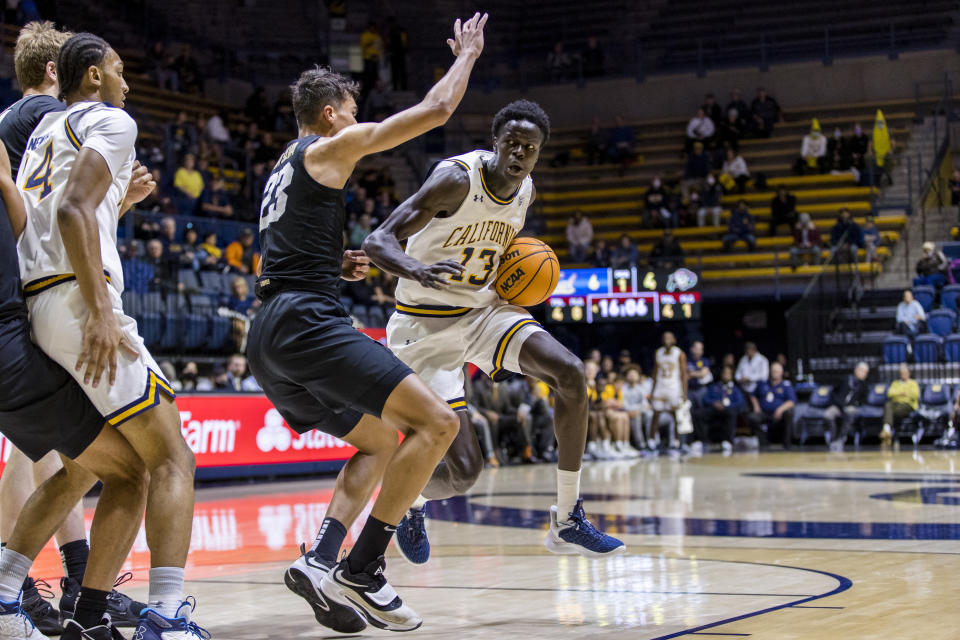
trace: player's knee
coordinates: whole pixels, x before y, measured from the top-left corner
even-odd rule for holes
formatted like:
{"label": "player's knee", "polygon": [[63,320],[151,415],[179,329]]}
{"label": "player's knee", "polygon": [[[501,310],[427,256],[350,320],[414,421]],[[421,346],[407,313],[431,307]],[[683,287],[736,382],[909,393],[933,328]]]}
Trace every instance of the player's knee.
{"label": "player's knee", "polygon": [[571,354],[567,353],[558,359],[553,371],[553,388],[557,393],[561,393],[569,397],[586,397],[586,377],[582,361]]}
{"label": "player's knee", "polygon": [[100,473],[100,478],[106,486],[123,487],[132,492],[135,491],[145,496],[149,483],[150,475],[144,462],[137,457],[124,461],[124,464],[116,465],[108,471]]}
{"label": "player's knee", "polygon": [[439,444],[449,445],[459,432],[460,422],[455,412],[447,404],[439,401],[433,403],[421,413],[422,418],[419,425],[412,425],[416,431],[429,435]]}
{"label": "player's knee", "polygon": [[454,462],[447,458],[448,466],[451,472],[451,487],[456,493],[461,494],[465,493],[472,488],[477,481],[483,469],[483,461],[480,457],[470,456],[457,458]]}

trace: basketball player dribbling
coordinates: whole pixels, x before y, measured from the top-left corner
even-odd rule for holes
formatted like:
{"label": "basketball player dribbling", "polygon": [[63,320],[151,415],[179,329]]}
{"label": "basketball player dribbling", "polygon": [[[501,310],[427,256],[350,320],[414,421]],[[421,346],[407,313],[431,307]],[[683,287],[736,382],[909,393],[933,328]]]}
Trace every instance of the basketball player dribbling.
{"label": "basketball player dribbling", "polygon": [[587,433],[588,405],[582,362],[545,331],[525,309],[503,302],[492,285],[503,252],[524,225],[526,211],[536,194],[530,174],[551,131],[547,114],[535,103],[520,99],[504,107],[492,120],[493,151],[474,151],[439,162],[418,192],[401,204],[364,242],[364,250],[375,264],[400,278],[396,291],[397,311],[387,324],[388,346],[461,416],[458,435],[429,482],[397,529],[397,543],[406,558],[417,565],[428,561],[430,548],[424,524],[424,503],[429,499],[441,499],[464,493],[475,483],[483,467],[483,457],[476,433],[469,422],[464,395],[464,363],[473,363],[498,382],[516,372],[545,381],[556,395],[555,427],[558,444],[557,504],[550,508],[550,527],[544,544],[552,553],[602,557],[625,551],[623,543],[596,530],[586,517],[579,494],[581,461]]}
{"label": "basketball player dribbling", "polygon": [[[662,346],[656,351],[655,358],[653,389],[651,396],[651,404],[653,411],[650,429],[651,433],[647,435],[651,447],[656,448],[659,441],[660,418],[663,413],[670,413],[674,417],[673,429],[677,429],[677,414],[686,402],[688,381],[687,374],[686,357],[682,349],[677,346],[674,334],[668,331],[662,335]],[[677,449],[681,446],[675,433],[670,447]]]}
{"label": "basketball player dribbling", "polygon": [[[356,84],[329,70],[320,67],[304,72],[291,90],[300,137],[286,146],[265,187],[260,224],[263,269],[256,290],[264,303],[252,324],[248,339],[249,367],[291,429],[304,433],[316,428],[346,441],[359,450],[341,470],[332,499],[313,548],[301,554],[284,576],[288,587],[309,602],[319,623],[342,632],[358,632],[368,624],[395,631],[409,631],[421,625],[421,618],[401,600],[384,576],[384,554],[397,524],[424,486],[457,432],[457,416],[433,391],[388,349],[354,329],[349,315],[339,300],[339,281],[365,278],[369,262],[362,251],[342,251],[345,220],[345,185],[361,157],[390,149],[445,123],[462,100],[473,65],[483,49],[483,28],[488,17],[477,14],[462,25],[456,20],[454,38],[446,40],[457,60],[420,103],[379,123],[356,123]],[[382,488],[351,552],[339,564],[336,559],[347,529],[358,516],[379,483]],[[398,447],[397,428],[406,435]]]}

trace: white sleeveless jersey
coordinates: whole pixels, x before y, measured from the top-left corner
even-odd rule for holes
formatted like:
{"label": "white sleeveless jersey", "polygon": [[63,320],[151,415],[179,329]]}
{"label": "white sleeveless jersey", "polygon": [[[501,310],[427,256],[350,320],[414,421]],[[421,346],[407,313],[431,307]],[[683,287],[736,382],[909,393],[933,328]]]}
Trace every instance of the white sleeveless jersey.
{"label": "white sleeveless jersey", "polygon": [[113,178],[105,196],[96,209],[103,266],[108,279],[118,292],[123,292],[123,277],[116,236],[121,204],[125,196],[135,159],[136,122],[124,111],[100,102],[82,102],[71,105],[66,111],[46,114],[29,137],[17,179],[17,185],[23,198],[27,216],[26,228],[17,245],[25,295],[31,295],[73,278],[74,270],[68,258],[57,221],[57,213],[72,167],[81,147],[91,148],[104,158]]}
{"label": "white sleeveless jersey", "polygon": [[655,362],[657,369],[657,387],[680,387],[682,382],[680,364],[680,357],[683,351],[674,345],[669,351],[665,348],[661,347],[656,351],[655,358]]}
{"label": "white sleeveless jersey", "polygon": [[[532,198],[533,182],[529,176],[525,178],[514,194],[505,200],[498,198],[487,187],[482,172],[482,162],[494,156],[491,151],[477,150],[442,161],[462,167],[470,175],[469,193],[458,210],[445,218],[434,218],[422,229],[407,240],[406,253],[424,264],[431,264],[445,260],[454,260],[466,266],[462,276],[451,276],[449,285],[441,290],[426,288],[414,280],[400,279],[396,291],[397,309],[416,315],[442,315],[450,312],[450,308],[480,308],[498,304],[501,300],[493,286],[502,253],[524,226],[526,210]],[[433,310],[423,307],[442,307]]]}

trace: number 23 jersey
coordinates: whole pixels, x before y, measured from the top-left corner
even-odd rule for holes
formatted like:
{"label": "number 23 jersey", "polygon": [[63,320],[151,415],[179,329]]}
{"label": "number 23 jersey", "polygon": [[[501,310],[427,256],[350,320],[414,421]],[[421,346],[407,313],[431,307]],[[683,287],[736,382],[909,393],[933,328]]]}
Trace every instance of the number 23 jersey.
{"label": "number 23 jersey", "polygon": [[526,211],[532,198],[533,182],[528,175],[513,194],[506,199],[499,198],[489,190],[483,171],[484,161],[494,158],[490,151],[477,150],[442,161],[457,165],[468,174],[470,182],[468,194],[459,208],[446,217],[435,217],[422,229],[407,240],[406,253],[426,265],[446,260],[453,260],[464,265],[463,275],[449,276],[449,286],[439,290],[423,287],[417,281],[402,279],[398,282],[396,293],[398,309],[405,307],[442,306],[480,308],[500,303],[500,299],[493,286],[501,256],[509,244],[524,226]]}
{"label": "number 23 jersey", "polygon": [[112,179],[105,196],[95,209],[103,266],[111,283],[118,292],[123,292],[123,277],[116,236],[121,204],[125,196],[135,159],[136,123],[124,110],[99,102],[80,102],[72,105],[64,111],[46,114],[29,137],[17,179],[17,185],[23,199],[27,215],[27,224],[18,246],[21,272],[26,295],[35,294],[72,276],[74,271],[66,252],[57,221],[57,213],[71,170],[81,148],[89,148],[99,154],[107,164]]}

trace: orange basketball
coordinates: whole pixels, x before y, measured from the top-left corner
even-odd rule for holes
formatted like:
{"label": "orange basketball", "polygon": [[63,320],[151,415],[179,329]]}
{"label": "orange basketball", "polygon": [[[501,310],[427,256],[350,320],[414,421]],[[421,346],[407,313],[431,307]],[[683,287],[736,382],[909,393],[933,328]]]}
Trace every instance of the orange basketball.
{"label": "orange basketball", "polygon": [[514,239],[502,256],[494,285],[497,292],[504,300],[519,306],[534,306],[546,300],[553,292],[558,284],[560,269],[558,260],[553,250],[546,243],[534,238],[525,237]]}

